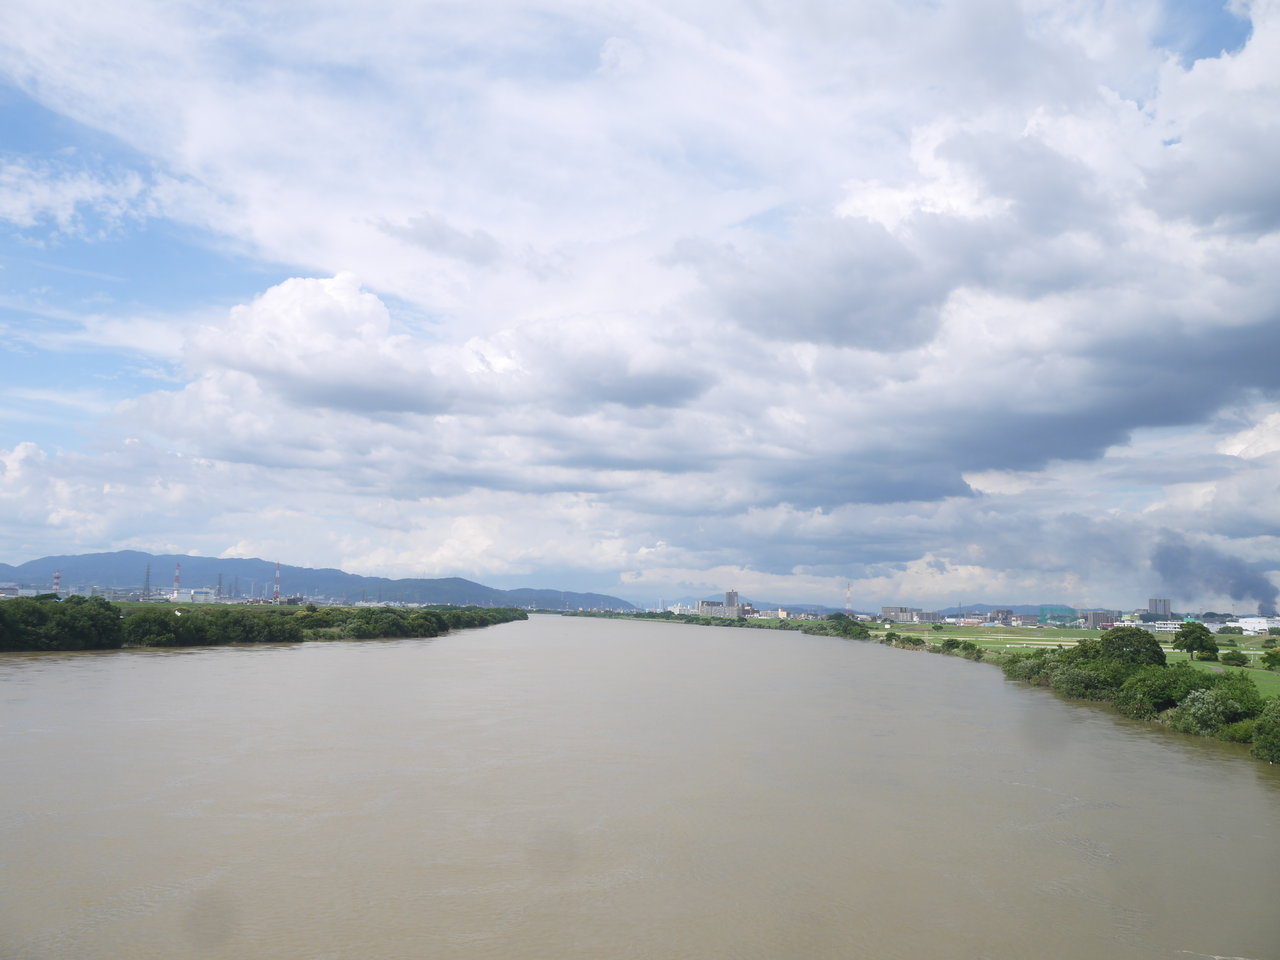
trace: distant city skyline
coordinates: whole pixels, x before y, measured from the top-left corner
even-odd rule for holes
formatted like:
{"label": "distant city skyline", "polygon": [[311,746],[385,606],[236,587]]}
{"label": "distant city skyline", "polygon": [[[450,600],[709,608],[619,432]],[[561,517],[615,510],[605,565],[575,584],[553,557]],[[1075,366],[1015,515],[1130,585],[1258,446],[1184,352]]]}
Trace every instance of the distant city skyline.
{"label": "distant city skyline", "polygon": [[946,607],[965,597],[1106,607],[1121,597],[1169,597],[1186,608],[1274,605],[1280,580],[1280,321],[1276,316],[1280,215],[1274,118],[1280,114],[1280,5],[1258,2],[749,4],[511,2],[484,11],[451,4],[132,3],[8,0],[0,19],[0,562],[110,549],[264,559],[394,578],[462,577],[499,588],[544,584],[650,602],[726,592],[826,605]]}
{"label": "distant city skyline", "polygon": [[[42,593],[100,595],[121,599],[167,599],[194,603],[352,600],[352,581],[365,579],[342,571],[288,566],[259,559],[246,560],[189,556],[163,557],[132,551],[117,553],[37,558],[17,567],[0,563],[0,596],[34,596]],[[1253,609],[1180,610],[1167,599],[1147,599],[1147,605],[1078,609],[1056,604],[1018,603],[1006,607],[997,602],[978,601],[928,610],[916,606],[882,605],[879,609],[845,608],[846,612],[912,622],[936,623],[953,616],[976,616],[1013,626],[1030,626],[1048,614],[1078,615],[1091,627],[1105,626],[1138,613],[1154,618],[1208,613],[1253,616]],[[517,590],[540,593],[542,607],[621,609],[608,601],[612,599],[635,608],[728,617],[766,615],[770,610],[812,608],[835,612],[840,608],[785,598],[744,597],[732,589],[715,598],[685,596],[668,602],[568,591],[551,585],[535,588],[524,585]],[[436,582],[412,578],[401,580],[370,579],[360,593],[360,601],[397,603],[411,598],[419,584]],[[167,563],[172,573],[152,576],[155,565]],[[495,590],[489,584],[476,583],[482,592]],[[183,561],[188,562],[188,579],[182,580]],[[456,602],[476,602],[480,594]]]}

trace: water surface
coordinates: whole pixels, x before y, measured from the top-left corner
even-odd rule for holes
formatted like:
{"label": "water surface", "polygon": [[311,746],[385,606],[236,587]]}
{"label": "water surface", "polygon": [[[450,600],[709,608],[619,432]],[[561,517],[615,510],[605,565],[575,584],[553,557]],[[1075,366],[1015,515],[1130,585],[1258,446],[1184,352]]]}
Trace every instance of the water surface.
{"label": "water surface", "polygon": [[1175,735],[1003,680],[997,669],[964,661],[800,634],[637,622],[537,617],[439,639],[242,648],[0,656],[0,956],[28,958],[423,958],[819,960],[823,958],[1167,958],[1280,956],[1275,884],[1280,877],[1280,769],[1251,760],[1241,748]]}

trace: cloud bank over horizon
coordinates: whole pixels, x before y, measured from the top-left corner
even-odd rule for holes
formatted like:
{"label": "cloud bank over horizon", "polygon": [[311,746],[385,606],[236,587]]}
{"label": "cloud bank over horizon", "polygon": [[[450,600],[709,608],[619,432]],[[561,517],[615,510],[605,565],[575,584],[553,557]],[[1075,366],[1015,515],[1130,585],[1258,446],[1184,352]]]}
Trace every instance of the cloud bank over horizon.
{"label": "cloud bank over horizon", "polygon": [[1181,608],[1273,605],[1280,576],[1280,122],[1280,3],[1005,1],[828,5],[502,2],[481,19],[464,4],[171,4],[137,0],[103,10],[15,1],[0,12],[0,106],[13,133],[0,143],[0,560],[123,548],[272,559],[383,576],[467,576],[495,586],[550,586],[613,593],[641,603],[732,588],[762,598],[842,605],[847,582],[859,607],[989,600],[1127,607],[1167,595]]}

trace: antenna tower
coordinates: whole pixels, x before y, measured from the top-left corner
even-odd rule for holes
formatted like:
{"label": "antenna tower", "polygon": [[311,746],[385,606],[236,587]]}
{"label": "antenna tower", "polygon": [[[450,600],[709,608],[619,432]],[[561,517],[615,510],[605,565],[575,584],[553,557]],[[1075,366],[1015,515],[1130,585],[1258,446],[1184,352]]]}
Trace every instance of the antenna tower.
{"label": "antenna tower", "polygon": [[845,594],[845,610],[846,616],[852,617],[851,600],[851,582],[847,582]]}
{"label": "antenna tower", "polygon": [[173,598],[176,599],[180,590],[180,579],[181,563],[176,561],[172,588]]}
{"label": "antenna tower", "polygon": [[61,571],[59,567],[53,574],[52,587],[52,592],[57,596],[61,596]]}
{"label": "antenna tower", "polygon": [[148,562],[145,569],[144,582],[142,594],[144,599],[150,599],[151,595],[151,566]]}
{"label": "antenna tower", "polygon": [[273,603],[280,603],[281,570],[280,562],[276,562],[273,590]]}

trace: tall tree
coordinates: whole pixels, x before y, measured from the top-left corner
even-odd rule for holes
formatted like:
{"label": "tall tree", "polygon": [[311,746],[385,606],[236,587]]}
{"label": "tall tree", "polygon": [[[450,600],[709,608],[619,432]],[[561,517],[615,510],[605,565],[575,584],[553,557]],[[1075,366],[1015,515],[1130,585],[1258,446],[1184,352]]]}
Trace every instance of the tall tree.
{"label": "tall tree", "polygon": [[1211,631],[1201,623],[1190,621],[1185,623],[1175,634],[1172,644],[1174,648],[1186,651],[1192,659],[1207,660],[1218,660],[1218,646]]}
{"label": "tall tree", "polygon": [[1141,665],[1166,665],[1165,653],[1152,633],[1144,629],[1131,626],[1118,626],[1105,631],[1100,638],[1103,658]]}

